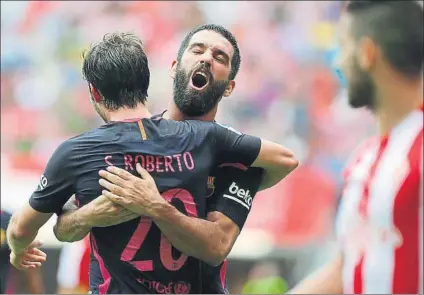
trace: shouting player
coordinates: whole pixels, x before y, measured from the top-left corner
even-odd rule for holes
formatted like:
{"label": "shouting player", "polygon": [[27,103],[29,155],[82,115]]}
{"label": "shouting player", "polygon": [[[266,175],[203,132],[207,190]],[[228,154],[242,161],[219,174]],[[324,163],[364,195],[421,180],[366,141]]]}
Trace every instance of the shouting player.
{"label": "shouting player", "polygon": [[[169,221],[161,217],[171,210],[183,216],[169,201],[190,216],[205,218],[206,206],[206,186],[199,186],[198,183],[206,183],[210,171],[215,167],[232,163],[245,167],[264,167],[264,182],[271,185],[286,176],[295,161],[291,152],[277,144],[251,136],[239,133],[212,122],[190,121],[181,122],[165,120],[159,117],[151,118],[145,105],[150,77],[147,58],[143,50],[141,42],[136,36],[129,34],[109,34],[90,49],[84,57],[83,74],[86,79],[94,107],[107,124],[66,141],[59,146],[50,159],[37,189],[30,198],[29,204],[13,215],[8,230],[8,241],[12,251],[10,261],[16,268],[23,269],[34,265],[26,260],[26,247],[34,241],[40,227],[55,213],[59,213],[66,202],[74,193],[79,206],[84,206],[100,195],[101,189],[98,179],[99,170],[114,165],[135,173],[131,168],[138,162],[149,168],[163,196],[150,199],[146,207],[136,213],[143,216],[115,226],[91,228],[91,243],[104,280],[99,293],[149,293],[156,292],[197,293],[201,290],[200,265],[197,259],[182,254],[175,250],[153,222]],[[207,77],[209,83],[214,83],[214,77],[210,75],[202,62],[196,69],[194,75],[201,73]],[[229,82],[224,91],[228,91],[231,87]]]}
{"label": "shouting player", "polygon": [[[221,167],[212,172],[208,183],[213,193],[206,196],[207,211],[206,220],[180,215],[173,215],[176,211],[168,211],[169,215],[163,214],[162,218],[168,218],[168,222],[160,222],[156,223],[172,245],[185,254],[207,262],[202,265],[202,292],[211,294],[224,293],[226,288],[225,284],[226,262],[220,263],[227,257],[247,218],[254,197],[259,188],[262,177],[262,169],[254,168],[244,171],[231,167]],[[169,105],[169,110],[162,115],[168,119],[179,120],[194,118],[210,121],[214,120],[220,98],[230,95],[235,86],[235,79],[241,60],[237,42],[233,35],[223,27],[215,25],[203,25],[192,30],[181,43],[177,59],[173,61],[171,70],[174,81],[174,96]],[[132,216],[131,212],[119,209],[101,196],[95,202],[76,211],[61,215],[54,230],[60,241],[77,241],[87,234],[93,226],[104,226],[122,223]],[[158,194],[154,181],[149,177],[144,183],[140,178],[124,176],[124,180],[108,174],[103,174],[111,183],[115,179],[120,179],[122,188],[126,190],[119,195],[127,201],[127,206],[146,207],[141,196],[149,197],[144,189],[146,185],[150,186],[152,195]],[[95,292],[99,280],[95,278],[96,271],[90,271],[91,290]],[[205,74],[193,75],[199,66],[205,69]],[[202,83],[207,84],[209,76],[214,79],[207,85],[195,85]],[[203,91],[195,88],[200,86],[205,87]],[[200,187],[207,183],[199,183]],[[221,264],[217,267],[209,266]],[[129,195],[124,192],[133,193]]]}
{"label": "shouting player", "polygon": [[423,292],[423,131],[422,88],[423,52],[423,11],[419,3],[414,1],[351,1],[341,17],[340,31],[341,50],[340,65],[347,80],[349,104],[355,108],[366,107],[373,112],[378,122],[379,135],[369,140],[355,152],[345,171],[344,189],[337,227],[340,243],[340,251],[333,261],[299,285],[291,292],[298,294],[341,294],[418,294]]}

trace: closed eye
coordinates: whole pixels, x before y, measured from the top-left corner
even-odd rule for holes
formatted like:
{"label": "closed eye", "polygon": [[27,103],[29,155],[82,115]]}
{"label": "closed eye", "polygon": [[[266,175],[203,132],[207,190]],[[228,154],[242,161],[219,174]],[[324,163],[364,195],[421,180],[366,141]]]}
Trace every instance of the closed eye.
{"label": "closed eye", "polygon": [[226,61],[227,60],[223,57],[222,56],[218,56],[217,58],[216,56],[216,60],[217,60],[221,63],[225,63]]}
{"label": "closed eye", "polygon": [[227,64],[229,61],[229,57],[226,53],[221,50],[217,49],[215,53],[216,53],[216,59],[221,63]]}

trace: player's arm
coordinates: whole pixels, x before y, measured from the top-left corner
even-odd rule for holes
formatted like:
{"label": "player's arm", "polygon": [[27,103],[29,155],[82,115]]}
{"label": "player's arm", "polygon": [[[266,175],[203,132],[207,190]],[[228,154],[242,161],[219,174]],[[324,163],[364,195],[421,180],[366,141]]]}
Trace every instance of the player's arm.
{"label": "player's arm", "polygon": [[295,155],[292,151],[285,147],[276,143],[263,139],[261,139],[261,147],[258,156],[252,164],[251,167],[260,167],[265,170],[262,183],[261,184],[261,190],[269,188],[273,186],[283,179],[298,167],[299,163]]}
{"label": "player's arm", "polygon": [[[62,207],[67,200],[73,193],[73,176],[70,170],[70,155],[73,150],[68,141],[61,144],[56,150],[50,159],[42,176],[39,184],[36,190],[30,198],[29,202],[12,216],[7,232],[8,242],[13,254],[12,256],[16,258],[25,252],[27,248],[34,240],[40,228],[46,223],[53,213],[59,212]],[[14,266],[19,268],[19,264]]]}
{"label": "player's arm", "polygon": [[[219,168],[215,183],[215,189],[213,195],[207,198],[207,220],[215,223],[223,238],[213,241],[210,246],[210,251],[218,261],[223,261],[229,254],[245,223],[250,212],[253,200],[259,189],[262,179],[264,170],[261,168],[251,167],[246,172],[232,167]],[[219,225],[225,223],[225,227]]]}
{"label": "player's arm", "polygon": [[330,262],[314,273],[312,274],[287,293],[289,294],[343,294],[342,274],[343,258],[342,252],[339,252]]}
{"label": "player's arm", "polygon": [[348,204],[342,196],[338,209],[336,220],[335,227],[339,248],[335,253],[334,257],[325,265],[309,276],[290,291],[288,293],[295,294],[342,294],[343,292],[342,272],[344,260],[344,256],[343,249],[346,242],[345,237],[348,233],[346,220],[344,220]]}
{"label": "player's arm", "polygon": [[42,213],[35,210],[27,203],[23,208],[14,214],[11,219],[7,231],[7,240],[10,248],[15,254],[19,254],[25,251],[30,244],[34,241],[38,233],[38,231],[48,220],[52,215],[52,213]]}
{"label": "player's arm", "polygon": [[240,232],[238,226],[229,218],[219,212],[213,212],[209,213],[206,220],[193,217],[188,217],[176,209],[171,205],[160,208],[153,213],[152,218],[161,231],[174,247],[186,255],[194,257],[203,261],[213,266],[218,266],[227,256],[232,248],[235,241]]}
{"label": "player's arm", "polygon": [[[192,256],[204,261],[209,264],[216,266],[223,262],[232,250],[233,246],[243,227],[251,208],[252,202],[255,195],[258,191],[262,179],[263,171],[261,168],[251,168],[246,171],[242,171],[232,167],[220,168],[215,183],[215,190],[212,196],[207,199],[207,216],[206,220],[186,216],[177,210],[168,209],[160,210],[153,214],[157,216],[154,220],[163,233],[174,246],[185,254]],[[239,197],[243,194],[243,198]]]}
{"label": "player's arm", "polygon": [[245,134],[240,133],[229,127],[215,124],[215,138],[217,145],[217,161],[222,166],[233,166],[245,169],[250,166],[263,168],[265,171],[261,185],[261,189],[272,187],[294,170],[299,164],[293,152],[283,146],[267,140]]}
{"label": "player's arm", "polygon": [[64,242],[73,242],[81,240],[91,231],[91,227],[86,220],[85,215],[86,208],[79,210],[76,201],[75,196],[72,196],[64,206],[61,213],[58,217],[56,223],[53,228],[53,232],[58,240]]}
{"label": "player's arm", "polygon": [[[192,256],[212,265],[218,265],[226,258],[239,234],[248,212],[245,207],[240,215],[240,208],[236,208],[227,203],[228,208],[223,208],[225,202],[217,205],[224,213],[217,210],[208,214],[207,220],[186,216],[163,198],[160,194],[153,179],[138,163],[136,167],[143,179],[137,177],[122,169],[115,167],[108,167],[108,172],[100,170],[100,176],[104,178],[100,180],[100,184],[110,191],[103,191],[103,195],[132,211],[150,217],[154,221],[173,246],[188,256]],[[248,183],[240,183],[245,184],[244,189],[252,191],[252,197],[257,192],[260,182],[260,173],[255,175],[256,179]],[[232,183],[226,178],[224,182],[218,182],[217,189],[217,194],[224,194]],[[232,167],[230,171],[236,170]],[[246,215],[240,218],[242,214]]]}
{"label": "player's arm", "polygon": [[66,242],[73,242],[81,240],[90,232],[93,227],[104,227],[116,225],[139,217],[140,216],[110,201],[103,196],[100,196],[79,209],[72,197],[65,205],[63,209],[63,214],[59,215],[53,230],[56,237],[59,241]]}

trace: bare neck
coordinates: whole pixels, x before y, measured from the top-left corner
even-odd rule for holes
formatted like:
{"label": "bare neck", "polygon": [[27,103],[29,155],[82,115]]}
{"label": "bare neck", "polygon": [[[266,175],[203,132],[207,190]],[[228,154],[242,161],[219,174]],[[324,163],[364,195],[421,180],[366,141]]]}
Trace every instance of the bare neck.
{"label": "bare neck", "polygon": [[391,83],[387,80],[383,89],[382,87],[377,94],[379,104],[375,112],[378,122],[380,135],[386,135],[395,127],[400,123],[414,110],[418,108],[423,103],[422,84],[421,78],[414,82],[397,79],[398,80]]}
{"label": "bare neck", "polygon": [[164,114],[164,118],[167,119],[178,121],[182,121],[192,119],[190,120],[210,121],[214,121],[217,111],[217,106],[213,108],[210,112],[202,116],[198,117],[189,117],[184,115],[178,108],[175,104],[173,100],[172,100],[169,105],[167,112]]}
{"label": "bare neck", "polygon": [[140,103],[137,107],[133,108],[121,108],[116,111],[109,112],[108,117],[108,121],[122,121],[130,119],[138,118],[142,119],[144,118],[148,118],[152,117],[146,106]]}

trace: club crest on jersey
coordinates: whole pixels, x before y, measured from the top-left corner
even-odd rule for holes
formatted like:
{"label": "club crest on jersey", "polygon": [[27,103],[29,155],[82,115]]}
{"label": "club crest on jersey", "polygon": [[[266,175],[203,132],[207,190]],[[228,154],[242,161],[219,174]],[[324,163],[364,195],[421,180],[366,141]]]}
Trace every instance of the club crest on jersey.
{"label": "club crest on jersey", "polygon": [[209,176],[207,180],[207,188],[206,197],[210,197],[214,192],[215,188],[215,177],[211,176]]}

